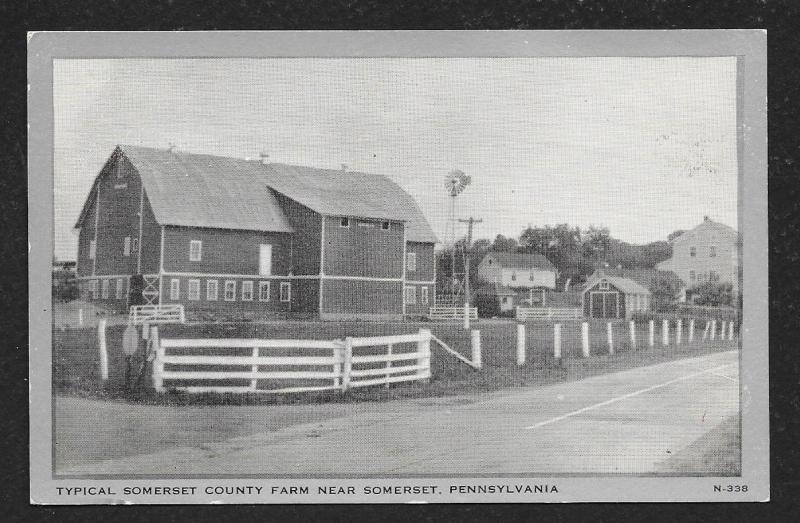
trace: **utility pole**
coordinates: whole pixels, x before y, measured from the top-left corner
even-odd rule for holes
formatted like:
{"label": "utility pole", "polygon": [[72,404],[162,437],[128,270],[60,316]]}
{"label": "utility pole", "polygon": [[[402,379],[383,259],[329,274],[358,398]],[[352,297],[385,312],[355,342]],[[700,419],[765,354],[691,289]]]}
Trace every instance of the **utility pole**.
{"label": "utility pole", "polygon": [[464,319],[464,326],[465,330],[469,330],[470,326],[469,308],[470,304],[470,254],[469,250],[471,246],[473,230],[473,225],[476,223],[482,223],[482,219],[475,219],[473,216],[468,219],[459,219],[458,221],[462,223],[467,223],[468,227],[465,249],[465,288]]}

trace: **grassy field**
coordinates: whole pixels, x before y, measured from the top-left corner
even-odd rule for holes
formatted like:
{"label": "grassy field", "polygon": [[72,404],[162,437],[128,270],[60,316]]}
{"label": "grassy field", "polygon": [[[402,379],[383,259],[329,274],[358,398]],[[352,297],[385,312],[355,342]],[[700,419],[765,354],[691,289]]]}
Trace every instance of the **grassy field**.
{"label": "grassy field", "polygon": [[[393,385],[389,388],[371,387],[347,391],[273,395],[223,394],[192,395],[176,392],[157,394],[146,386],[133,391],[125,389],[126,361],[120,348],[125,325],[111,325],[107,332],[110,380],[105,386],[100,385],[96,329],[59,328],[54,330],[54,388],[62,393],[164,404],[240,404],[356,401],[446,395],[491,391],[511,387],[550,384],[675,359],[736,348],[738,341],[701,341],[702,331],[696,331],[694,344],[687,345],[685,331],[683,345],[675,345],[674,325],[670,334],[670,346],[661,346],[660,326],[656,326],[655,347],[648,347],[647,324],[637,325],[637,342],[635,348],[630,344],[627,323],[613,324],[615,354],[609,355],[605,322],[591,322],[590,327],[590,358],[581,358],[580,337],[580,322],[562,322],[562,359],[553,359],[553,325],[546,322],[526,323],[527,364],[516,366],[516,323],[512,321],[482,320],[473,326],[481,330],[483,369],[476,371],[432,343],[431,376],[428,383],[413,382]],[[437,337],[465,356],[470,357],[470,334],[458,323],[439,323],[299,322],[282,321],[267,323],[208,324],[161,326],[161,336],[170,338],[203,337],[297,339],[321,339],[413,333],[420,328],[428,328]],[[131,361],[131,381],[135,380],[142,366],[141,354]]]}

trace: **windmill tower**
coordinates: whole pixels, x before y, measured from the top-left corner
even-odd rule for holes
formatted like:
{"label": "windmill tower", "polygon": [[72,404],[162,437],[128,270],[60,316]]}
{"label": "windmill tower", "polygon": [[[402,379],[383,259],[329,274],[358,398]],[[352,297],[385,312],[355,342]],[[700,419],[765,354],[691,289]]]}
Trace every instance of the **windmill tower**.
{"label": "windmill tower", "polygon": [[446,241],[452,248],[451,255],[451,268],[452,276],[449,287],[451,298],[454,303],[458,303],[457,299],[463,290],[464,274],[462,264],[462,272],[458,272],[456,265],[456,231],[455,202],[456,198],[471,182],[471,177],[467,175],[462,171],[455,169],[448,173],[445,177],[444,185],[450,197],[448,219],[445,233]]}

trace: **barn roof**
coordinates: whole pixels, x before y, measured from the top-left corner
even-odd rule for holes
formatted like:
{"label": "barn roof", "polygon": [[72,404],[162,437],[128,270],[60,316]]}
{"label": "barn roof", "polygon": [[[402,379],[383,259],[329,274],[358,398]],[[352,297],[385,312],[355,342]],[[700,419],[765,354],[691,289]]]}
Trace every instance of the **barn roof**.
{"label": "barn roof", "polygon": [[[406,222],[408,241],[437,242],[436,237],[412,197],[385,176],[301,167],[201,154],[196,154],[126,145],[119,145],[113,156],[122,153],[139,173],[157,222],[166,225],[283,232],[294,231],[273,191],[277,191],[321,214],[349,216],[402,221]],[[92,199],[91,192],[76,226],[80,227]],[[96,191],[97,179],[92,192]]]}
{"label": "barn roof", "polygon": [[493,252],[488,252],[485,257],[491,257],[497,261],[497,263],[506,268],[527,269],[534,268],[538,269],[555,271],[556,269],[550,261],[543,255],[536,253]]}
{"label": "barn roof", "polygon": [[604,275],[592,275],[587,281],[583,293],[589,290],[602,280],[606,280],[619,290],[626,294],[632,294],[651,295],[650,291],[645,287],[636,282],[631,279],[627,278],[602,274]]}

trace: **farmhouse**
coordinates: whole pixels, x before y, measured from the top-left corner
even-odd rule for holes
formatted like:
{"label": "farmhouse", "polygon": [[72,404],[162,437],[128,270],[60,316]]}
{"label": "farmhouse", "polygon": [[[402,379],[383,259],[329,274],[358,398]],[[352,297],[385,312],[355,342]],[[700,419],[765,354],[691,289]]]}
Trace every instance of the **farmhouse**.
{"label": "farmhouse", "polygon": [[488,252],[478,266],[478,278],[482,284],[478,289],[479,305],[483,304],[487,311],[491,309],[500,312],[513,310],[517,305],[530,306],[546,306],[546,291],[555,289],[556,275],[557,270],[547,258],[539,254],[534,253]]}
{"label": "farmhouse", "polygon": [[582,297],[584,316],[588,318],[617,319],[630,319],[634,312],[643,312],[649,310],[651,294],[649,290],[632,279],[607,275],[602,272],[598,272],[589,277],[585,285]]}
{"label": "farmhouse", "polygon": [[341,319],[393,319],[426,313],[434,298],[434,245],[437,239],[412,197],[385,176],[338,170],[330,170],[122,145],[115,149],[96,178],[76,224],[79,234],[77,272],[85,298],[124,310],[128,305],[144,303],[182,303],[188,312],[222,314],[230,318],[276,314]]}

